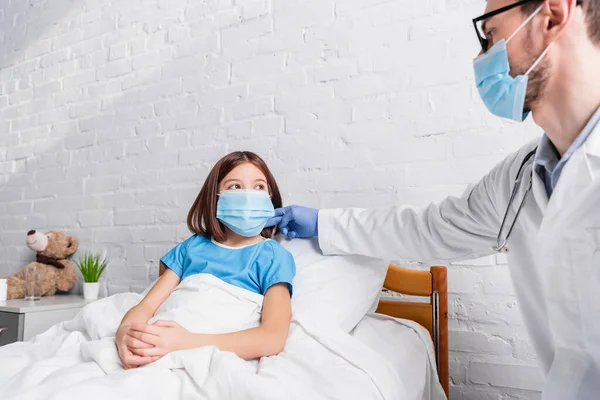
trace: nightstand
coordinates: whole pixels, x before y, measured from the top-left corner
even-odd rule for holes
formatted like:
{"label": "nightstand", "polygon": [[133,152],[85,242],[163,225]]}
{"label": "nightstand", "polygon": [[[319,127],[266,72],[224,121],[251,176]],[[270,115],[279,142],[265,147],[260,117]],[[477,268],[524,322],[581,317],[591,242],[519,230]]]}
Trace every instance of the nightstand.
{"label": "nightstand", "polygon": [[25,341],[30,339],[36,335],[45,331],[52,326],[60,322],[72,319],[84,305],[90,302],[84,300],[82,296],[74,295],[56,295],[44,297],[36,301],[26,301],[22,299],[9,300],[0,303],[0,346],[12,343],[18,341]]}

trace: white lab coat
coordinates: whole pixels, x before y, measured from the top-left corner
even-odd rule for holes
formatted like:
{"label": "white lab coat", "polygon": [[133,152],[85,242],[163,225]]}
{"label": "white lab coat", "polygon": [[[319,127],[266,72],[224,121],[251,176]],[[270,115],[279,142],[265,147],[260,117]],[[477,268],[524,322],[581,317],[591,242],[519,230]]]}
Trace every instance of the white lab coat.
{"label": "white lab coat", "polygon": [[[547,400],[600,400],[600,124],[566,164],[550,200],[538,175],[533,173],[533,186],[507,244],[509,269],[525,324],[530,334],[545,381],[542,399]],[[389,259],[441,262],[470,259],[491,254],[511,193],[517,172],[526,154],[533,150],[537,143],[530,143],[504,160],[475,185],[467,189],[461,198],[448,198],[419,212],[401,206],[375,210],[355,209],[320,210],[319,215],[319,241],[324,254],[359,254]],[[525,178],[512,206],[511,221],[528,185],[534,163],[532,158],[525,166]]]}

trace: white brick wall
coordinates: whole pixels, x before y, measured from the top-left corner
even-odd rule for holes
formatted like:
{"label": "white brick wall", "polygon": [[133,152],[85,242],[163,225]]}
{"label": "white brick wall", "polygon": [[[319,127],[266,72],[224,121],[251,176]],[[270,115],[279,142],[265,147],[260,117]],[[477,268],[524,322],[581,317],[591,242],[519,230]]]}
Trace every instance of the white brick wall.
{"label": "white brick wall", "polygon": [[[23,244],[28,229],[65,229],[80,238],[82,250],[108,249],[112,261],[103,290],[109,293],[143,288],[157,273],[157,260],[174,242],[188,236],[184,217],[210,166],[221,156],[236,149],[252,149],[265,157],[280,182],[286,202],[314,206],[377,206],[401,203],[422,206],[460,192],[511,151],[540,133],[532,124],[508,124],[486,113],[472,85],[471,60],[478,51],[470,20],[484,9],[484,0],[131,0],[118,2],[54,0],[1,0],[0,4],[0,274],[13,273],[33,257]],[[537,399],[540,385],[531,350],[511,288],[505,258],[491,257],[454,266],[449,270],[451,331],[452,399]]]}

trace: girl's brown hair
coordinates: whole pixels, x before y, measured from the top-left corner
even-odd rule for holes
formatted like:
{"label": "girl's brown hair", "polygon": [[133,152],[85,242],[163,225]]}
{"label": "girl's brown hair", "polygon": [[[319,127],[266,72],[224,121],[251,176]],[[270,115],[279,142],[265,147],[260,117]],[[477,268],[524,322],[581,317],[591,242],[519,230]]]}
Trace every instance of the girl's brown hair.
{"label": "girl's brown hair", "polygon": [[[230,172],[236,167],[244,163],[250,163],[257,167],[265,176],[273,205],[276,209],[282,207],[282,201],[280,192],[274,177],[267,166],[263,159],[253,152],[245,151],[237,151],[229,154],[220,159],[213,167],[205,181],[188,214],[187,221],[188,228],[192,233],[202,235],[206,237],[213,238],[217,241],[224,241],[226,237],[225,227],[216,217],[219,188],[219,184],[229,172]],[[269,238],[277,233],[277,227],[264,228],[260,235]]]}

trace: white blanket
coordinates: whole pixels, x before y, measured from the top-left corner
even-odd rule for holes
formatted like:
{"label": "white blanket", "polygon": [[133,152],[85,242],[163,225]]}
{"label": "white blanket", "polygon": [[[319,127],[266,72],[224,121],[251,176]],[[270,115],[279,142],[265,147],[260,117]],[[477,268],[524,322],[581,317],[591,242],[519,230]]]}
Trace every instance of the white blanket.
{"label": "white blanket", "polygon": [[[0,399],[109,399],[208,399],[212,400],[241,399],[292,399],[439,400],[439,384],[431,382],[435,395],[427,394],[417,397],[406,387],[412,383],[405,381],[383,356],[343,331],[327,326],[318,326],[310,321],[293,321],[284,351],[277,356],[264,358],[259,361],[244,361],[232,353],[220,351],[212,346],[171,353],[154,363],[137,369],[124,371],[120,365],[114,342],[115,332],[124,313],[141,300],[143,294],[126,293],[109,297],[89,304],[71,321],[57,325],[28,342],[0,347]],[[203,333],[223,333],[250,328],[259,324],[263,296],[227,284],[210,275],[200,274],[185,279],[161,306],[153,319],[174,320],[192,332]],[[430,358],[428,370],[433,371]]]}

